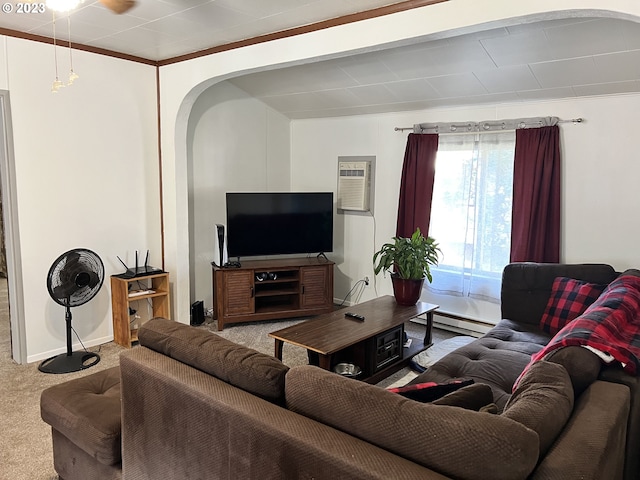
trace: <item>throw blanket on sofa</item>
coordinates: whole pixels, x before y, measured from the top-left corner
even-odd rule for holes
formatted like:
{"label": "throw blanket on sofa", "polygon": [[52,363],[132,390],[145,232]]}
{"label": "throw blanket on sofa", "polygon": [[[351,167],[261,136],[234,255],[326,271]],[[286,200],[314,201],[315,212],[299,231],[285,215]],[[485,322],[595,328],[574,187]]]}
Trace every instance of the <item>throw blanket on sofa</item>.
{"label": "throw blanket on sofa", "polygon": [[596,301],[587,308],[584,313],[563,327],[542,350],[532,356],[532,360],[514,384],[514,390],[522,376],[532,363],[542,359],[552,351],[566,346],[579,345],[589,346],[595,349],[609,354],[617,361],[624,365],[624,370],[631,375],[640,375],[640,277],[633,275],[627,275],[623,274],[610,283]]}

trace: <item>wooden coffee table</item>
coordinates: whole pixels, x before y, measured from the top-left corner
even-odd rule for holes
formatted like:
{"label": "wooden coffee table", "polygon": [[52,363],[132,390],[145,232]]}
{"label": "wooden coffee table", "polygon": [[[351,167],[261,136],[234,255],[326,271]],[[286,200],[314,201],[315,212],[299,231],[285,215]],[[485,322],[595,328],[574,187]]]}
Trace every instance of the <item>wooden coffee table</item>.
{"label": "wooden coffee table", "polygon": [[[432,345],[431,336],[434,312],[440,306],[419,301],[415,306],[399,306],[393,296],[384,296],[363,303],[339,309],[329,313],[320,315],[310,320],[270,333],[269,336],[275,339],[275,356],[281,360],[284,342],[302,347],[317,354],[319,367],[330,370],[339,362],[348,361],[361,367],[363,374],[358,378],[371,383],[375,383],[408,364],[412,357]],[[424,313],[427,321],[425,335],[423,339],[411,338],[411,345],[407,348],[403,346],[404,323]],[[344,316],[346,312],[356,313],[366,318],[362,321]],[[310,359],[316,356],[310,352]]]}

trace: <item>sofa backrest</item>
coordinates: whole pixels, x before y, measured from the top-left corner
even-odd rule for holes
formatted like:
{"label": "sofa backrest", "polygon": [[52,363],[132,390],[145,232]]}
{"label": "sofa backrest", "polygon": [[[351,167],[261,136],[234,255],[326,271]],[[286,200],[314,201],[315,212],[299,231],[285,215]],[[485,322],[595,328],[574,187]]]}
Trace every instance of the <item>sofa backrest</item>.
{"label": "sofa backrest", "polygon": [[452,478],[462,479],[482,478],[513,480],[526,478],[536,465],[539,453],[539,439],[537,433],[520,422],[506,417],[452,406],[423,403],[409,399],[376,386],[343,377],[314,366],[294,366],[287,374],[286,389],[286,407],[291,410],[359,438]]}
{"label": "sofa backrest", "polygon": [[244,480],[347,479],[387,480],[398,479],[447,480],[444,476],[381,448],[264,400],[201,371],[146,347],[136,347],[121,353],[120,358],[122,381],[122,442],[123,478],[131,480],[239,479]]}
{"label": "sofa backrest", "polygon": [[198,369],[243,390],[275,403],[283,404],[285,376],[289,368],[276,358],[237,344],[201,328],[197,328],[162,318],[154,318],[143,324],[139,330],[139,341],[141,345]]}
{"label": "sofa backrest", "polygon": [[561,276],[581,280],[592,283],[607,284],[617,277],[618,273],[608,264],[556,264],[523,262],[509,264],[503,269],[501,292],[501,308],[502,318],[533,325],[539,325],[549,299],[554,279]]}

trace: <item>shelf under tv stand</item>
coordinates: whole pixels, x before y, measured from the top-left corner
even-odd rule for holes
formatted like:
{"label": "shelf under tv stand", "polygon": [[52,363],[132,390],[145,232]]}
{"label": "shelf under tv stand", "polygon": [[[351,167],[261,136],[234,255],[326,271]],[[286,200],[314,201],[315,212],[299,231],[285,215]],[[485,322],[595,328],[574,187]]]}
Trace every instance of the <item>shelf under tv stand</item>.
{"label": "shelf under tv stand", "polygon": [[[333,277],[334,262],[330,261],[324,256],[259,260],[245,260],[235,267],[220,267],[212,263],[214,309],[213,317],[217,322],[218,330],[222,330],[226,324],[308,316],[330,312],[333,308]],[[258,280],[260,273],[275,273],[276,279]]]}

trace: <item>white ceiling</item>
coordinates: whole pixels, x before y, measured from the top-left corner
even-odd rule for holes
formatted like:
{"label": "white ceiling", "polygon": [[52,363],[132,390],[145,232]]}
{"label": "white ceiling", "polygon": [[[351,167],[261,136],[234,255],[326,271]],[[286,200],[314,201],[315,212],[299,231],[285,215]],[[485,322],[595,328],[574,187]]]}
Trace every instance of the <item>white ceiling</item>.
{"label": "white ceiling", "polygon": [[308,118],[415,110],[448,106],[506,103],[525,101],[636,92],[640,92],[640,24],[614,19],[583,19],[556,20],[502,28],[441,40],[273,71],[255,73],[229,81],[291,118]]}
{"label": "white ceiling", "polygon": [[[72,42],[129,54],[151,60],[162,60],[220,45],[330,19],[383,6],[401,2],[401,0],[138,0],[133,8],[120,16],[111,12],[99,2],[86,0],[70,14]],[[52,38],[53,30],[52,10],[41,13],[20,14],[15,11],[11,13],[0,13],[0,27]],[[68,36],[67,15],[63,13],[56,22],[57,36],[66,40]],[[31,0],[31,9],[46,2],[46,0]],[[13,6],[16,11],[18,3],[24,4],[29,2],[10,2],[3,2]]]}
{"label": "white ceiling", "polygon": [[[238,77],[231,82],[291,118],[304,118],[423,109],[433,107],[507,102],[640,92],[640,24],[609,18],[574,18],[516,25],[408,46]],[[161,60],[236,41],[383,6],[398,1],[380,0],[139,0],[134,8],[122,16],[113,14],[98,2],[86,2],[71,15],[72,42],[133,55],[151,60]],[[51,37],[53,26],[50,12],[43,14],[0,14],[0,27]],[[66,18],[56,21],[58,36],[67,39],[67,23]]]}

